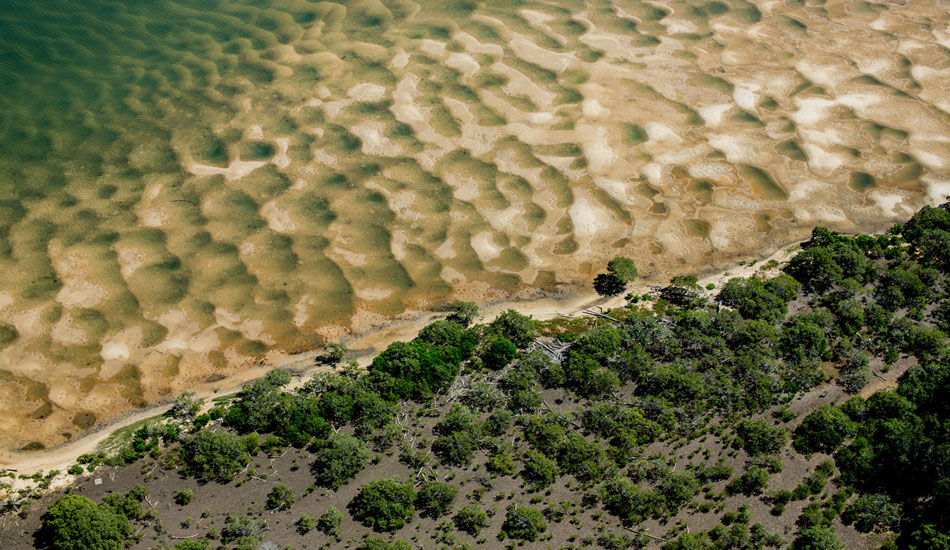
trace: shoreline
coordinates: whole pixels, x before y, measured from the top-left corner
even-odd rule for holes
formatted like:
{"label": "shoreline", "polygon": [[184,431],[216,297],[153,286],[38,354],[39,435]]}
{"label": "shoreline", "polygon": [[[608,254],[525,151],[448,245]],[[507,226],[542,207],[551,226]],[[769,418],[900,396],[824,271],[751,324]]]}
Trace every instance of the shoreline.
{"label": "shoreline", "polygon": [[[99,445],[116,432],[138,422],[163,414],[171,405],[171,400],[133,410],[58,446],[36,451],[0,451],[0,470],[10,470],[21,476],[51,470],[65,471],[80,455],[95,452]],[[607,297],[599,295],[590,287],[576,286],[562,297],[546,297],[523,300],[506,299],[488,303],[479,308],[478,323],[489,322],[508,309],[514,309],[520,313],[542,321],[560,317],[584,316],[583,310],[594,307],[609,309],[623,306],[627,302],[623,295]],[[348,348],[350,357],[356,360],[361,368],[366,368],[378,352],[393,342],[413,339],[422,328],[435,320],[445,318],[449,312],[420,312],[411,318],[392,321],[356,334],[347,335],[338,342]],[[331,368],[315,365],[313,361],[319,350],[310,350],[299,353],[260,359],[258,365],[196,391],[198,397],[207,400],[236,393],[246,384],[276,368],[286,369],[292,373],[291,387],[301,385],[316,373]],[[717,292],[725,280],[734,277],[747,277],[763,271],[763,266],[771,261],[781,264],[800,248],[801,240],[778,247],[770,253],[751,255],[725,269],[714,268],[697,272],[698,282],[706,294]],[[648,292],[661,281],[637,280],[627,288],[636,295]],[[76,477],[60,473],[50,485],[51,490],[68,484]],[[704,288],[712,282],[716,288],[708,291]],[[755,258],[754,264],[748,265]]]}

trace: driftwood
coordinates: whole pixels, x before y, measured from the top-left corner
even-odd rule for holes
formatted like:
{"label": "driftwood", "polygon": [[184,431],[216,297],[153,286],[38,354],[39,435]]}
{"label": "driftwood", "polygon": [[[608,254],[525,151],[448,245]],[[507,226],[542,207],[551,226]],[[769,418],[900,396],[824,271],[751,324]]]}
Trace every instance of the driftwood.
{"label": "driftwood", "polygon": [[279,481],[272,481],[268,479],[255,475],[253,475],[248,477],[250,478],[248,479],[252,479],[275,485],[279,483]]}
{"label": "driftwood", "polygon": [[[625,527],[623,529],[632,533],[639,535],[644,535],[654,540],[668,542],[672,539],[665,537],[660,537],[649,534],[646,529],[636,530]],[[687,533],[689,532],[687,525]]]}
{"label": "driftwood", "polygon": [[583,313],[593,316],[606,319],[616,323],[621,323],[621,321],[615,318],[602,313],[597,312],[590,309],[585,309],[587,310],[583,310]]}
{"label": "driftwood", "polygon": [[529,349],[533,351],[539,351],[546,355],[554,362],[560,364],[565,358],[566,351],[570,348],[571,344],[562,342],[555,340],[549,342],[539,339],[533,342]]}

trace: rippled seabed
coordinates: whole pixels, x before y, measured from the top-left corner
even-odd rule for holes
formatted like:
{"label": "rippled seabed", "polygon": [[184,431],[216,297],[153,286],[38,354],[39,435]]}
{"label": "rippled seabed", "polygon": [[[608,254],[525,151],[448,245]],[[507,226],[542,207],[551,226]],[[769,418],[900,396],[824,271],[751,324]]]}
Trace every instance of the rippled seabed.
{"label": "rippled seabed", "polygon": [[56,444],[116,414],[234,372],[267,350],[292,351],[310,348],[348,328],[369,326],[406,311],[437,307],[449,300],[520,296],[588,280],[607,258],[620,254],[636,257],[647,276],[695,269],[800,238],[817,222],[843,229],[881,228],[950,192],[950,2],[931,0],[897,3],[723,0],[487,2],[380,0],[334,3],[303,0],[8,0],[0,18],[0,449]]}

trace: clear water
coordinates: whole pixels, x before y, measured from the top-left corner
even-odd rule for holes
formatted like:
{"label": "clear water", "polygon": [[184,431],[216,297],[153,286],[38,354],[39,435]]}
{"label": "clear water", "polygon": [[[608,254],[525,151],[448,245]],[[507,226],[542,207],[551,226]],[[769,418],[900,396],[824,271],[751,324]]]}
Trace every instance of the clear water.
{"label": "clear water", "polygon": [[[818,38],[848,27],[866,29],[879,12],[772,3],[770,16],[746,0],[606,0],[414,2],[410,0],[5,0],[0,18],[0,449],[61,441],[110,416],[236,372],[271,350],[290,352],[311,348],[350,329],[375,325],[407,311],[443,307],[450,301],[528,297],[588,280],[612,255],[634,256],[656,277],[743,254],[805,234],[821,218],[876,224],[863,195],[849,190],[849,173],[874,174],[878,191],[897,186],[909,204],[922,197],[920,182],[949,146],[930,137],[950,134],[947,120],[927,101],[943,96],[939,77],[918,82],[909,75],[914,65],[940,67],[924,47],[898,56],[887,33],[850,33],[833,42]],[[891,7],[906,24],[888,32],[929,45],[948,17],[938,1]],[[845,95],[876,98],[867,109],[825,109],[823,119],[795,127],[801,107]],[[867,60],[849,58],[857,52],[888,60],[873,78],[851,74]],[[825,174],[809,164],[840,158],[841,169]],[[842,144],[808,143],[833,131]],[[831,75],[820,86],[808,78]]]}

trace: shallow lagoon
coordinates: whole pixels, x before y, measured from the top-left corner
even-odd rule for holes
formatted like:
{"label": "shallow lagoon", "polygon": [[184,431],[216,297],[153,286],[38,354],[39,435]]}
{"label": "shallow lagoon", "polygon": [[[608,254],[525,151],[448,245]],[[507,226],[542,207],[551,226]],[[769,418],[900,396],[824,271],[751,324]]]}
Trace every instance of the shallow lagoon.
{"label": "shallow lagoon", "polygon": [[0,449],[61,442],[118,413],[235,372],[268,353],[312,348],[329,338],[460,299],[524,298],[587,283],[608,258],[634,256],[647,278],[704,269],[798,240],[819,222],[843,230],[882,228],[950,192],[950,123],[947,14],[936,1],[889,7],[862,2],[626,1],[557,2],[265,1],[9,1],[0,15],[0,320]]}

